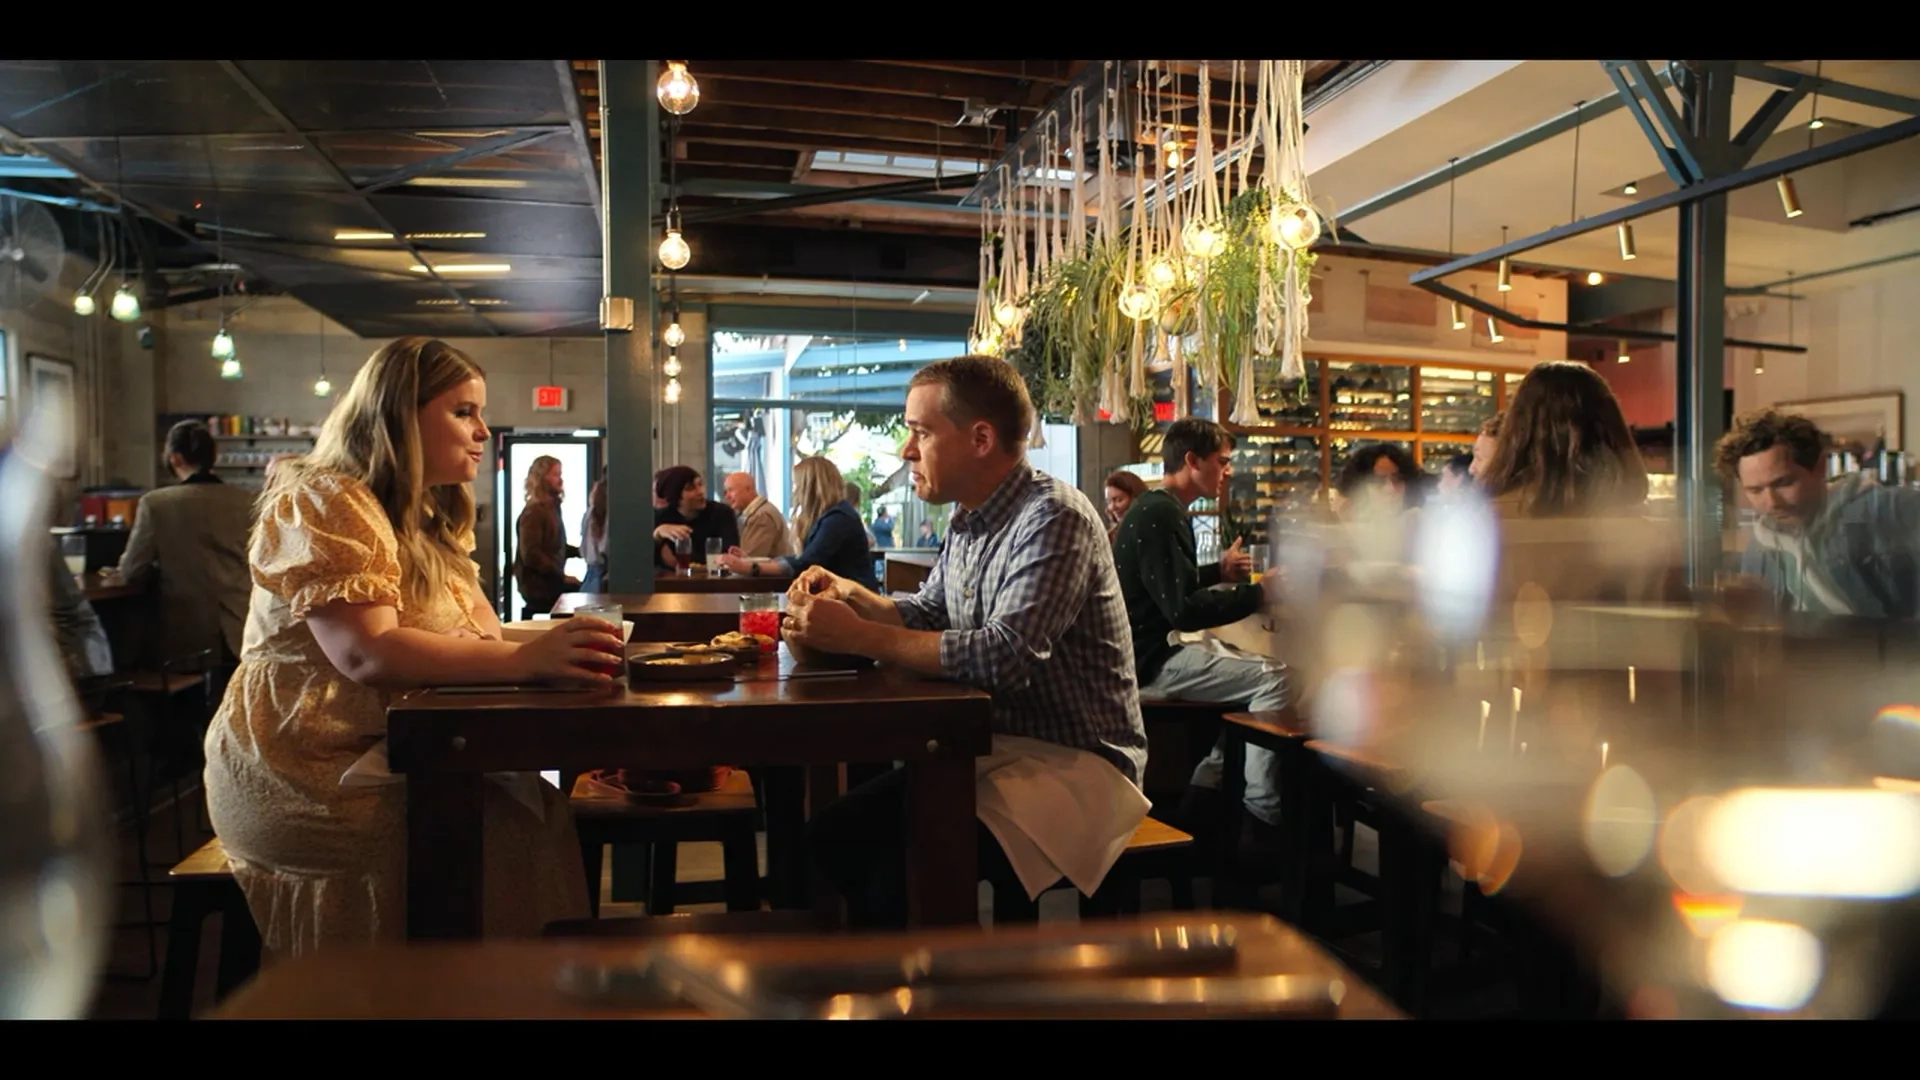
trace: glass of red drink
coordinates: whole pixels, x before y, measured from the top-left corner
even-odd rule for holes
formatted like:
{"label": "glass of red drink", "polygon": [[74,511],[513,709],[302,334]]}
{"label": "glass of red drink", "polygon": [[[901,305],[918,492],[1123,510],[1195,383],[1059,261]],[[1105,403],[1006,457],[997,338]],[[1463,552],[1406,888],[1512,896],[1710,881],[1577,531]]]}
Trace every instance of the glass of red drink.
{"label": "glass of red drink", "polygon": [[589,617],[606,622],[617,639],[621,638],[623,643],[617,650],[609,649],[609,658],[605,663],[587,662],[584,666],[618,680],[627,675],[623,630],[624,610],[619,604],[594,603],[579,606],[573,609],[572,615]]}
{"label": "glass of red drink", "polygon": [[761,643],[762,652],[777,651],[780,626],[779,594],[769,593],[741,594],[740,602],[739,631],[743,634],[758,634],[774,640]]}

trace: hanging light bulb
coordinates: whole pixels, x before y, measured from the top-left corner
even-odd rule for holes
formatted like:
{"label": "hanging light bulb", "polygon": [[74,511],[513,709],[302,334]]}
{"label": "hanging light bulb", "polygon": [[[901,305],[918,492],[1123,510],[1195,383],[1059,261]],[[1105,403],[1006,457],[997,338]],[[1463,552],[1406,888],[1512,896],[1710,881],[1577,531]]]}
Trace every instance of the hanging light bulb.
{"label": "hanging light bulb", "polygon": [[1164,290],[1173,288],[1179,281],[1179,268],[1171,259],[1159,257],[1149,266],[1148,275],[1149,280],[1156,289]]}
{"label": "hanging light bulb", "polygon": [[678,227],[669,227],[659,247],[658,254],[659,260],[664,267],[673,270],[684,268],[689,263],[691,254],[690,247]]}
{"label": "hanging light bulb", "polygon": [[1630,362],[1630,355],[1628,346],[1628,342],[1624,339],[1619,339],[1617,346],[1617,362],[1622,364]]}
{"label": "hanging light bulb", "polygon": [[1499,331],[1497,321],[1491,316],[1487,316],[1487,325],[1490,342],[1495,344],[1503,342],[1504,338]]}
{"label": "hanging light bulb", "polygon": [[681,393],[681,386],[677,379],[670,377],[663,391],[663,400],[668,404],[676,404],[680,401]]}
{"label": "hanging light bulb", "polygon": [[1638,188],[1636,183],[1629,182],[1623,189],[1623,194],[1630,195],[1634,195],[1638,194]]}
{"label": "hanging light bulb", "polygon": [[1459,302],[1450,300],[1450,308],[1452,329],[1458,331],[1467,329],[1468,325]]}
{"label": "hanging light bulb", "polygon": [[1225,237],[1212,223],[1197,219],[1188,221],[1184,226],[1182,232],[1182,246],[1186,253],[1204,261],[1218,256],[1225,249]]}
{"label": "hanging light bulb", "polygon": [[1617,234],[1622,261],[1631,261],[1637,257],[1631,223],[1622,222],[1617,228]]}
{"label": "hanging light bulb", "polygon": [[682,366],[677,356],[677,352],[671,352],[663,365],[663,372],[670,378],[675,378],[682,372]]}
{"label": "hanging light bulb", "polygon": [[1816,116],[1810,122],[1808,126],[1810,130],[1819,130],[1825,126],[1824,120]]}
{"label": "hanging light bulb", "polygon": [[1294,250],[1302,250],[1311,246],[1321,236],[1321,224],[1318,214],[1310,207],[1296,202],[1283,202],[1276,210],[1273,223],[1274,236],[1279,243]]}
{"label": "hanging light bulb", "polygon": [[96,310],[96,304],[93,297],[85,291],[76,292],[73,302],[73,309],[76,315],[83,316],[92,316]]}
{"label": "hanging light bulb", "polygon": [[232,337],[223,325],[214,338],[211,347],[211,356],[215,359],[224,360],[234,355],[235,347]]}
{"label": "hanging light bulb", "polygon": [[1002,301],[994,309],[994,321],[1003,328],[1010,328],[1019,322],[1024,313],[1019,306],[1010,301]]}
{"label": "hanging light bulb", "polygon": [[1586,278],[1586,283],[1591,286],[1596,286],[1601,285],[1604,281],[1604,276],[1600,271],[1594,270],[1587,273]]}
{"label": "hanging light bulb", "polygon": [[132,323],[141,317],[141,307],[136,297],[125,284],[121,284],[111,301],[109,310],[111,317],[124,323]]}
{"label": "hanging light bulb", "polygon": [[237,380],[241,378],[243,373],[241,363],[236,356],[230,356],[222,361],[220,372],[220,377],[225,380]]}
{"label": "hanging light bulb", "polygon": [[1167,169],[1177,169],[1181,161],[1180,148],[1178,142],[1169,140],[1162,145],[1162,156]]}
{"label": "hanging light bulb", "polygon": [[[1512,292],[1510,259],[1503,256],[1498,264],[1497,279],[1497,289],[1501,292]],[[1508,230],[1507,226],[1502,226],[1502,245],[1506,244]]]}
{"label": "hanging light bulb", "polygon": [[316,397],[325,398],[331,395],[332,389],[331,382],[323,372],[313,385],[313,392]]}
{"label": "hanging light bulb", "polygon": [[1158,307],[1158,297],[1152,288],[1143,284],[1136,283],[1127,287],[1119,297],[1118,304],[1121,312],[1129,318],[1138,321],[1143,321],[1152,318]]}
{"label": "hanging light bulb", "polygon": [[687,115],[699,104],[700,92],[697,82],[689,72],[683,62],[669,60],[667,71],[662,74],[656,84],[656,96],[661,106],[674,115]]}
{"label": "hanging light bulb", "polygon": [[1775,182],[1786,219],[1792,219],[1801,216],[1803,212],[1797,196],[1797,192],[1792,177],[1786,176]]}
{"label": "hanging light bulb", "polygon": [[1760,351],[1756,350],[1755,355],[1755,361],[1753,370],[1755,375],[1760,375],[1764,374],[1764,353]]}
{"label": "hanging light bulb", "polygon": [[685,342],[685,334],[676,317],[663,332],[663,342],[670,348],[677,348]]}

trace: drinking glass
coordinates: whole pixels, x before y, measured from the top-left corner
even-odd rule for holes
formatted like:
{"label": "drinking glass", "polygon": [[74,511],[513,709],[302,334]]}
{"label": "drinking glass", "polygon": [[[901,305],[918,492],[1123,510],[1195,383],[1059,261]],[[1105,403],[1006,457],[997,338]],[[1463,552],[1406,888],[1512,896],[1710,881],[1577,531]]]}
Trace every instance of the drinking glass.
{"label": "drinking glass", "polygon": [[746,593],[739,597],[739,629],[741,633],[762,635],[774,639],[771,643],[762,643],[761,648],[764,653],[777,651],[781,621],[780,593]]}
{"label": "drinking glass", "polygon": [[[624,614],[623,607],[616,603],[596,602],[575,607],[571,615],[592,617],[609,623],[615,636],[622,637]],[[626,675],[625,651],[623,643],[619,651],[611,653],[611,659],[605,663],[589,663],[585,666],[611,677],[618,681]]]}
{"label": "drinking glass", "polygon": [[676,561],[678,565],[678,572],[684,576],[692,576],[692,560],[693,554],[691,535],[677,538],[675,542]]}
{"label": "drinking glass", "polygon": [[706,567],[709,576],[717,577],[722,575],[724,569],[720,559],[726,550],[723,538],[719,537],[710,537],[705,541]]}
{"label": "drinking glass", "polygon": [[1247,549],[1250,557],[1249,580],[1256,585],[1262,581],[1270,566],[1270,545],[1262,543],[1252,545]]}
{"label": "drinking glass", "polygon": [[68,571],[77,578],[83,576],[86,570],[87,552],[87,537],[83,534],[75,533],[60,536],[61,549]]}

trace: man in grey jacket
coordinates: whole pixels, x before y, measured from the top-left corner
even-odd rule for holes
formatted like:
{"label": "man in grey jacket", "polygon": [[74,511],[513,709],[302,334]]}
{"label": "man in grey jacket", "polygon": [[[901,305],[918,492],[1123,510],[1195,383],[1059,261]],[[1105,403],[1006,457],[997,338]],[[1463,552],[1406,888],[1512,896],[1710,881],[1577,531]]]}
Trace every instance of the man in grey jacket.
{"label": "man in grey jacket", "polygon": [[212,472],[217,458],[217,442],[205,423],[185,420],[171,428],[166,439],[165,465],[182,482],[147,493],[140,500],[127,546],[118,565],[119,574],[129,582],[157,572],[167,657],[213,648],[216,664],[227,667],[237,662],[251,593],[248,547],[254,512],[253,493],[226,484]]}
{"label": "man in grey jacket", "polygon": [[1880,485],[1866,473],[1852,473],[1828,483],[1821,468],[1826,445],[1821,431],[1806,417],[1770,409],[1740,417],[1717,446],[1718,465],[1738,485],[1759,516],[1740,564],[1741,573],[1762,579],[1783,611],[1882,619],[1920,617],[1920,490]]}
{"label": "man in grey jacket", "polygon": [[754,476],[745,472],[735,472],[724,478],[723,498],[738,514],[740,541],[737,554],[751,559],[769,559],[798,554],[790,527],[778,509],[759,494]]}

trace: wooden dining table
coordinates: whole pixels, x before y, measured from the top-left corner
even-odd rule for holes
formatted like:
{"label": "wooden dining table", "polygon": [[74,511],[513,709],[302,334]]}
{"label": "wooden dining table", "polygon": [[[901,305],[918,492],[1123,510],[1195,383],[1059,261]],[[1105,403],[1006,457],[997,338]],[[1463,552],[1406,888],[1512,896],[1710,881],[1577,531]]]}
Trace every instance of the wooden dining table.
{"label": "wooden dining table", "polygon": [[565,593],[556,602],[551,613],[557,618],[566,618],[578,607],[591,604],[618,604],[623,610],[624,619],[634,623],[633,639],[673,642],[702,641],[739,629],[740,596],[732,593],[676,593],[658,592],[650,595]]}
{"label": "wooden dining table", "polygon": [[[990,696],[972,687],[879,666],[837,673],[797,663],[784,645],[730,680],[698,683],[629,682],[607,690],[572,691],[507,687],[438,688],[411,692],[397,698],[388,711],[390,767],[408,778],[408,936],[413,939],[477,939],[482,923],[482,787],[489,772],[557,770],[566,773],[602,768],[695,769],[716,765],[793,769],[857,762],[905,762],[909,920],[915,926],[971,924],[977,920],[975,760],[991,748]],[[732,599],[679,593],[657,600],[694,601]],[[629,653],[657,651],[661,645],[636,640]],[[781,844],[790,853],[799,841],[790,837]]]}
{"label": "wooden dining table", "polygon": [[791,576],[761,575],[709,574],[704,567],[692,567],[690,573],[660,571],[653,586],[657,594],[686,593],[726,594],[731,595],[769,593],[784,593],[794,580]]}

